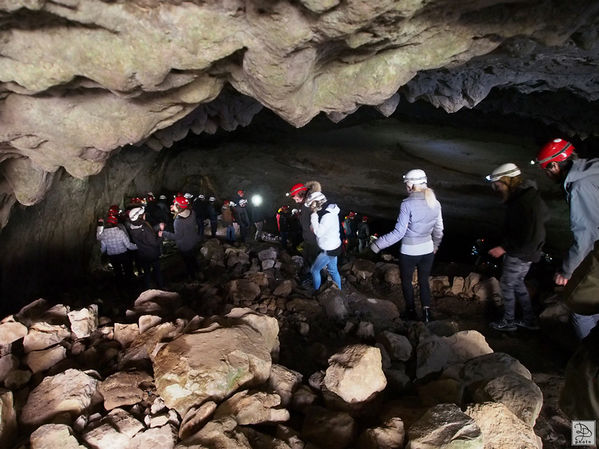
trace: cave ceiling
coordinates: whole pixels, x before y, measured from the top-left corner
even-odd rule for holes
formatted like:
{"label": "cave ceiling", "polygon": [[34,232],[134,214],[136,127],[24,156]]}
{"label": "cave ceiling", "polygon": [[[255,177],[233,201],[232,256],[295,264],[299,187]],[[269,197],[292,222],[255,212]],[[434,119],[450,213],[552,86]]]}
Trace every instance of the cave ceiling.
{"label": "cave ceiling", "polygon": [[212,133],[248,125],[262,108],[267,108],[292,125],[301,128],[322,112],[336,123],[366,104],[388,117],[400,102],[425,101],[449,113],[480,105],[493,91],[506,91],[505,99],[490,106],[555,126],[565,134],[585,138],[599,134],[599,125],[590,117],[599,95],[598,60],[599,1],[388,0],[202,1],[0,0],[0,224],[5,225],[14,202],[32,206],[41,200],[49,190],[56,172],[63,167],[73,177],[82,178],[100,173],[112,153],[129,144],[158,151],[191,134]]}

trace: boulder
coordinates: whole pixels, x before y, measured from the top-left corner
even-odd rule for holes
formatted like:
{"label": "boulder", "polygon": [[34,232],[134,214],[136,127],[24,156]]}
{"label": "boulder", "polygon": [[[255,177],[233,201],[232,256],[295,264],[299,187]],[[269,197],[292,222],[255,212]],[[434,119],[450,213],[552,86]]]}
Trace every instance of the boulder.
{"label": "boulder", "polygon": [[36,429],[31,435],[30,438],[31,449],[85,449],[85,446],[80,444],[74,434],[73,430],[69,426],[62,424],[45,424]]}
{"label": "boulder", "polygon": [[184,440],[202,428],[204,424],[208,421],[218,406],[215,401],[208,401],[197,407],[191,407],[183,418],[179,431],[179,438]]}
{"label": "boulder", "polygon": [[525,423],[533,428],[543,405],[543,395],[539,387],[532,381],[518,374],[513,373],[511,374],[505,374],[493,379],[476,389],[473,395],[473,399],[477,402],[496,402],[501,403]]}
{"label": "boulder", "polygon": [[294,393],[301,383],[303,377],[300,373],[287,368],[284,366],[276,364],[272,364],[269,378],[265,387],[270,391],[279,395],[281,403],[284,407],[287,407],[291,401]]}
{"label": "boulder", "polygon": [[139,327],[137,323],[125,324],[115,323],[114,328],[114,339],[120,343],[123,348],[125,348],[130,345],[140,333]]}
{"label": "boulder", "polygon": [[354,262],[351,270],[352,272],[358,280],[358,281],[362,281],[371,278],[376,268],[375,263],[369,260],[357,258]]}
{"label": "boulder", "polygon": [[431,336],[422,340],[417,347],[417,365],[416,374],[417,378],[421,378],[431,373],[441,371],[451,364],[464,362],[473,358],[493,352],[487,343],[483,335],[476,331],[460,331],[448,337],[443,337]]}
{"label": "boulder", "polygon": [[109,423],[122,434],[126,435],[130,438],[134,437],[137,433],[144,429],[144,426],[141,422],[128,412],[120,408],[115,408],[109,412],[105,419],[105,421]]}
{"label": "boulder", "polygon": [[68,312],[68,316],[70,323],[72,332],[76,338],[83,338],[88,337],[98,328],[98,307],[95,303],[88,307]]}
{"label": "boulder", "polygon": [[406,361],[410,359],[412,352],[412,346],[408,338],[403,335],[396,334],[389,331],[384,331],[377,335],[377,338],[384,346],[392,360],[401,361]]}
{"label": "boulder", "polygon": [[487,402],[480,404],[474,404],[467,407],[465,413],[472,418],[480,429],[482,433],[484,441],[484,449],[522,448],[523,449],[541,449],[543,445],[541,440],[535,433],[532,427],[526,424],[510,411],[505,405],[498,403]]}
{"label": "boulder", "polygon": [[392,301],[374,298],[356,294],[349,297],[349,309],[355,314],[360,316],[362,320],[372,322],[377,333],[395,326],[396,323],[400,316],[397,307]]}
{"label": "boulder", "polygon": [[33,374],[46,370],[57,364],[59,362],[67,357],[67,350],[62,346],[58,345],[53,347],[37,351],[30,351],[24,358],[25,362]]}
{"label": "boulder", "polygon": [[219,420],[213,420],[209,422],[201,429],[178,444],[174,449],[194,448],[192,449],[214,448],[241,449],[253,449],[246,437],[237,428],[237,423],[232,417],[225,417]]}
{"label": "boulder", "polygon": [[158,290],[156,289],[150,289],[143,291],[135,301],[132,310],[139,315],[157,315],[162,316],[169,315],[181,305],[181,299],[179,294],[175,292]]}
{"label": "boulder", "polygon": [[88,408],[97,389],[98,381],[84,372],[73,369],[69,369],[57,375],[45,377],[42,381],[29,395],[21,413],[21,422],[28,426],[37,426],[51,421],[53,417],[61,413],[67,412],[76,417]]}
{"label": "boulder", "polygon": [[8,345],[24,337],[28,334],[28,330],[26,326],[18,322],[12,321],[7,322],[0,323],[0,346]]}
{"label": "boulder", "polygon": [[25,337],[23,341],[23,347],[26,352],[45,349],[58,343],[71,336],[71,331],[64,325],[55,325],[45,322],[37,322],[32,324],[27,335]]}
{"label": "boulder", "polygon": [[18,429],[17,424],[17,412],[15,408],[13,392],[5,389],[0,389],[0,447],[7,448],[12,446],[16,438]]}
{"label": "boulder", "polygon": [[[220,325],[215,323],[213,326],[183,335],[162,347],[153,362],[157,390],[168,406],[178,411],[183,417],[188,409],[207,400],[219,401],[230,395],[242,387],[265,382],[270,375],[273,339],[268,330],[257,330],[258,326],[246,324]],[[259,317],[263,320],[277,320],[267,317]]]}
{"label": "boulder", "polygon": [[370,400],[387,386],[387,381],[382,369],[382,362],[380,350],[375,347],[364,345],[350,345],[329,358],[329,366],[326,371],[324,379],[324,388],[349,404],[359,404]]}
{"label": "boulder", "polygon": [[479,356],[465,362],[460,372],[460,376],[465,385],[475,382],[497,378],[505,374],[518,374],[531,381],[532,376],[529,370],[521,364],[518,360],[507,354],[503,353],[492,353]]}
{"label": "boulder", "polygon": [[247,279],[236,279],[229,282],[226,287],[228,292],[228,297],[229,301],[236,305],[251,303],[260,296],[261,292],[260,287],[253,282]]}
{"label": "boulder", "polygon": [[389,449],[402,448],[404,444],[405,434],[404,424],[400,417],[387,418],[380,426],[365,429],[358,439],[357,445],[358,449]]}
{"label": "boulder", "polygon": [[143,395],[143,391],[139,386],[143,383],[150,383],[153,381],[152,376],[144,372],[138,371],[131,372],[118,372],[108,377],[98,385],[98,390],[102,395],[104,399],[104,406],[108,411],[116,408],[135,404],[141,401]]}
{"label": "boulder", "polygon": [[146,449],[150,448],[173,449],[177,441],[177,434],[174,429],[169,423],[161,427],[152,428],[139,432],[132,438],[127,447],[127,449]]}
{"label": "boulder", "polygon": [[239,425],[251,425],[265,423],[283,422],[289,420],[290,416],[286,409],[277,408],[281,403],[280,397],[276,394],[270,394],[265,392],[244,390],[237,393],[219,405],[214,413],[214,420],[228,416],[233,417]]}
{"label": "boulder", "polygon": [[469,416],[461,411],[456,404],[439,404],[429,409],[408,429],[409,449],[428,449],[433,448],[456,449],[484,449],[483,434],[475,421]]}

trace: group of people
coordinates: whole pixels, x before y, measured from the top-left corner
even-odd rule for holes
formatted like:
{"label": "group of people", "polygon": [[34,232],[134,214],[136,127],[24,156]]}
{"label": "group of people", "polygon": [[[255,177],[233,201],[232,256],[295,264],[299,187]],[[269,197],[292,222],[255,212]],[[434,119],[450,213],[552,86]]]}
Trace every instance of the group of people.
{"label": "group of people", "polygon": [[[514,331],[520,328],[535,330],[540,328],[524,281],[532,264],[539,261],[546,238],[545,225],[549,212],[534,183],[524,178],[521,169],[513,163],[506,163],[496,168],[486,179],[505,207],[505,217],[501,243],[488,251],[491,256],[503,260],[500,287],[504,305],[502,318],[489,324],[498,331]],[[368,247],[375,253],[401,241],[399,261],[405,306],[404,316],[411,320],[417,318],[412,281],[413,272],[417,268],[422,318],[426,322],[432,320],[429,279],[435,255],[443,237],[443,223],[441,206],[428,182],[425,172],[419,168],[406,173],[403,178],[409,196],[402,201],[396,224],[393,230],[371,242]],[[598,252],[596,243],[599,239],[599,159],[579,159],[572,144],[562,139],[555,139],[544,146],[538,153],[536,162],[548,177],[563,186],[570,209],[570,221],[574,242],[563,261],[562,269],[556,273],[554,278],[556,286],[566,286],[576,270],[581,267],[583,260]],[[351,240],[358,241],[359,251],[364,249],[370,230],[365,230],[363,234],[354,226],[356,213],[352,211],[340,222],[338,205],[328,202],[317,181],[293,185],[288,195],[300,205],[298,217],[303,239],[303,256],[311,274],[314,290],[321,287],[321,270],[326,267],[335,284],[341,289],[341,282],[337,266],[337,257],[342,253],[343,235],[347,238],[348,248],[352,247]],[[571,318],[578,339],[584,339],[599,321],[599,314],[582,314],[572,309]],[[516,320],[516,303],[521,307],[521,318]],[[362,223],[368,223],[368,217],[362,217]],[[596,299],[599,305],[599,290]]]}

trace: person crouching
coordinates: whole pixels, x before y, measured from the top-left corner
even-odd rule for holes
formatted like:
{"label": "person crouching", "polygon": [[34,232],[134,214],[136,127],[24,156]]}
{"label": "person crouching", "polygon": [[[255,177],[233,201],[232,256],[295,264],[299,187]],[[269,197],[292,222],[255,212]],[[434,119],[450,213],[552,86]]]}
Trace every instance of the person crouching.
{"label": "person crouching", "polygon": [[313,192],[306,198],[305,203],[312,211],[310,218],[311,228],[316,237],[317,243],[321,251],[312,265],[310,270],[313,280],[313,285],[315,290],[319,289],[321,285],[321,270],[326,266],[328,271],[336,285],[341,289],[341,280],[337,265],[337,257],[342,253],[342,244],[340,236],[340,226],[338,217],[340,210],[336,204],[329,204],[324,207],[327,200],[325,196],[322,192]]}

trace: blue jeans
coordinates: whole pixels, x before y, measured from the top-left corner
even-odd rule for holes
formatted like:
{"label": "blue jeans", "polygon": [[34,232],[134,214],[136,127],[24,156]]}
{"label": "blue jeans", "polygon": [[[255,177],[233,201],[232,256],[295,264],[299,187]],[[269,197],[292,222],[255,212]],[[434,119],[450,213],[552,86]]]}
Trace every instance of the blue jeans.
{"label": "blue jeans", "polygon": [[324,250],[316,258],[310,270],[313,279],[314,289],[319,289],[321,285],[321,276],[320,271],[326,266],[329,273],[336,284],[341,290],[341,280],[339,272],[337,266],[337,256],[332,256],[328,255]]}
{"label": "blue jeans", "polygon": [[532,262],[528,261],[524,261],[518,258],[507,255],[504,255],[502,275],[500,281],[500,288],[504,303],[504,313],[503,318],[507,321],[512,323],[515,319],[515,305],[517,299],[522,309],[523,319],[526,322],[534,321],[536,317],[533,311],[529,294],[526,286],[524,280],[530,268]]}
{"label": "blue jeans", "polygon": [[431,297],[429,278],[431,272],[435,254],[432,251],[431,253],[417,256],[406,255],[400,253],[399,258],[400,274],[402,286],[402,292],[405,300],[406,310],[415,310],[414,295],[414,291],[412,283],[412,279],[415,268],[418,267],[418,281],[420,292],[420,301],[422,307],[430,307]]}
{"label": "blue jeans", "polygon": [[570,320],[574,328],[577,338],[580,340],[584,339],[590,332],[599,322],[599,314],[589,315],[582,315],[572,312],[570,314]]}
{"label": "blue jeans", "polygon": [[233,224],[226,226],[226,240],[230,242],[234,242],[235,240],[235,229],[233,225]]}

